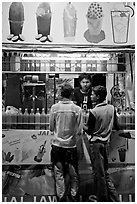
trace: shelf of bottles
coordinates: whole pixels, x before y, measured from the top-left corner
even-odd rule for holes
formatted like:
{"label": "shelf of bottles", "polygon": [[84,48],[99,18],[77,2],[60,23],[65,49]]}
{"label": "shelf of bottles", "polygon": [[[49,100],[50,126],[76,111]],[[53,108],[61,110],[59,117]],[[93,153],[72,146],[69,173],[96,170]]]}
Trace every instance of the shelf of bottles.
{"label": "shelf of bottles", "polygon": [[135,130],[135,111],[133,110],[131,110],[127,108],[126,110],[122,110],[121,112],[117,113],[119,123],[121,127],[121,129],[130,130]]}
{"label": "shelf of bottles", "polygon": [[[116,73],[115,75],[114,73],[114,85],[111,89],[110,94],[111,92],[111,103],[115,106],[116,112],[118,119],[119,125],[120,123],[121,129],[135,130],[135,108],[133,103],[132,105],[131,99],[131,97],[133,101],[133,95],[129,97],[129,93],[127,89],[128,83],[126,80],[128,80],[127,75],[125,74],[120,74]],[[130,77],[131,82],[130,87],[130,91],[132,86],[131,78]]]}
{"label": "shelf of bottles", "polygon": [[23,111],[20,107],[19,110],[17,113],[11,113],[10,110],[6,109],[8,110],[2,112],[2,128],[5,129],[32,129],[41,130],[39,129],[49,130],[49,114],[47,114],[46,115],[45,110],[44,107],[40,113],[40,111],[38,107],[35,113],[34,112],[32,108],[30,112],[29,113],[27,108],[26,107],[24,113]]}
{"label": "shelf of bottles", "polygon": [[61,73],[90,72],[104,72],[104,73],[108,72],[112,73],[117,72],[126,72],[125,53],[107,53],[99,54],[101,53],[83,54],[62,54],[46,53],[48,54],[40,53],[31,53],[11,52],[3,51],[2,56],[2,68],[3,72],[35,72],[56,73],[56,72]]}
{"label": "shelf of bottles", "polygon": [[[45,110],[44,107],[40,113],[40,111],[38,107],[35,114],[32,108],[30,113],[29,114],[27,107],[24,112],[23,112],[21,108],[20,108],[18,113],[10,113],[7,111],[3,111],[2,114],[2,128],[5,129],[30,129],[34,130],[34,129],[38,130],[42,129],[45,130],[49,130],[49,114],[47,114],[46,115]],[[119,123],[122,129],[134,130],[135,128],[135,112],[132,110],[126,109],[128,110],[123,110],[119,113],[117,113]],[[89,114],[89,110],[84,111],[83,109],[83,122],[86,124]]]}

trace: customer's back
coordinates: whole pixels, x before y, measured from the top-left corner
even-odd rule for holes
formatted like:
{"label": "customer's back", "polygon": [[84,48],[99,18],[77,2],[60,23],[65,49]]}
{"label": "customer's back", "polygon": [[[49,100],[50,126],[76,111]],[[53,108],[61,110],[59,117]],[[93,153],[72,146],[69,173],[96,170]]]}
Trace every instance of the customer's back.
{"label": "customer's back", "polygon": [[[50,130],[53,131],[54,131],[54,136],[55,136],[51,144],[62,147],[71,148],[76,146],[76,138],[79,133],[81,133],[82,129],[82,115],[81,108],[73,103],[70,99],[71,99],[71,95],[72,91],[70,85],[68,85],[68,84],[64,86],[62,92],[61,91],[62,100],[52,106],[50,113]],[[70,90],[70,94],[69,92]],[[67,95],[66,93],[67,91]]]}
{"label": "customer's back", "polygon": [[99,139],[103,141],[107,141],[109,138],[111,134],[114,122],[114,107],[111,105],[107,104],[104,102],[105,103],[101,103],[97,105],[96,106],[96,107],[91,110],[91,112],[94,116],[96,119],[95,125],[93,130],[92,135],[94,138]]}

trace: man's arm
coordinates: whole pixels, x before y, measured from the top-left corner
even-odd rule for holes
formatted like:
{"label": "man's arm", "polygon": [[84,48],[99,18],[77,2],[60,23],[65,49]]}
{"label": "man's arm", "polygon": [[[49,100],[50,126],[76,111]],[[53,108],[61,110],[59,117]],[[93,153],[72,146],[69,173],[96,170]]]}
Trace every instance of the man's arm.
{"label": "man's arm", "polygon": [[88,121],[86,125],[85,124],[83,128],[85,132],[89,135],[91,135],[94,129],[96,120],[95,116],[94,116],[90,111]]}
{"label": "man's arm", "polygon": [[77,134],[79,134],[79,136],[82,132],[83,128],[83,122],[82,109],[80,109],[78,116],[77,122],[78,122]]}
{"label": "man's arm", "polygon": [[49,124],[50,128],[50,130],[52,133],[55,129],[55,123],[54,114],[52,106],[51,108],[49,118],[49,122],[50,126]]}

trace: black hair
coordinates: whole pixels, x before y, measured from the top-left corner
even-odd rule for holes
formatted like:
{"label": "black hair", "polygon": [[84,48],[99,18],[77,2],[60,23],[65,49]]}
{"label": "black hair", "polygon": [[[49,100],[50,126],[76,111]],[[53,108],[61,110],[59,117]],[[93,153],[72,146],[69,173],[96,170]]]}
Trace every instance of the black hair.
{"label": "black hair", "polygon": [[91,83],[91,75],[87,73],[84,73],[80,74],[79,78],[79,82],[81,82],[84,78],[89,80]]}
{"label": "black hair", "polygon": [[99,85],[94,87],[92,88],[94,89],[92,89],[97,97],[98,95],[99,97],[99,102],[103,102],[106,98],[107,94],[107,90],[106,87]]}
{"label": "black hair", "polygon": [[65,83],[61,85],[61,89],[60,90],[61,96],[69,99],[70,98],[72,94],[74,89],[73,88],[69,83]]}

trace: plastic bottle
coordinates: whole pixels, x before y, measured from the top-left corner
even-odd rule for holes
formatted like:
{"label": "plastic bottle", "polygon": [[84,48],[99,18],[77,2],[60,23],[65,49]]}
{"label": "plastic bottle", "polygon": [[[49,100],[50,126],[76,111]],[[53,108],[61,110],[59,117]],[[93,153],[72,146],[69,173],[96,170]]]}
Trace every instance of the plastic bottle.
{"label": "plastic bottle", "polygon": [[117,67],[118,61],[118,60],[116,56],[115,55],[112,59],[112,68],[111,66],[112,72],[116,72],[118,69],[118,65]]}
{"label": "plastic bottle", "polygon": [[[32,71],[32,60],[30,60],[32,59],[28,60],[28,71]],[[30,55],[29,55],[30,57],[32,56]]]}
{"label": "plastic bottle", "polygon": [[5,58],[5,65],[6,67],[5,66],[6,71],[10,71],[10,57],[9,52],[7,52]]}
{"label": "plastic bottle", "polygon": [[97,61],[93,61],[92,64],[92,71],[97,71]]}
{"label": "plastic bottle", "polygon": [[133,110],[131,113],[131,124],[133,125],[131,125],[133,130],[135,130],[135,112]]}
{"label": "plastic bottle", "polygon": [[24,59],[22,59],[23,54],[21,54],[20,63],[20,71],[24,71]]}
{"label": "plastic bottle", "polygon": [[34,110],[32,108],[29,116],[29,129],[35,129],[35,124],[34,126],[35,122],[35,117]]}
{"label": "plastic bottle", "polygon": [[127,129],[126,122],[126,111],[124,111],[123,114],[123,126],[126,130]]}
{"label": "plastic bottle", "polygon": [[45,65],[44,60],[41,60],[40,69],[41,72],[46,71],[46,69]]}
{"label": "plastic bottle", "polygon": [[86,71],[93,71],[92,68],[92,61],[87,61],[86,64]]}
{"label": "plastic bottle", "polygon": [[34,71],[36,71],[36,60],[34,60]]}
{"label": "plastic bottle", "polygon": [[[35,67],[34,60],[31,60],[31,71],[35,71]],[[30,56],[33,57],[35,56],[31,54]]]}
{"label": "plastic bottle", "polygon": [[100,72],[102,71],[101,66],[101,61],[99,59],[97,62],[97,71]]}
{"label": "plastic bottle", "polygon": [[2,52],[2,71],[6,71],[6,67],[5,58],[5,54],[6,53]]}
{"label": "plastic bottle", "polygon": [[105,60],[101,61],[101,71],[107,71],[107,62],[108,61]]}
{"label": "plastic bottle", "polygon": [[47,114],[46,117],[46,130],[49,130],[49,114]]}
{"label": "plastic bottle", "polygon": [[6,113],[6,128],[9,129],[11,128],[11,114],[7,112]]}
{"label": "plastic bottle", "polygon": [[15,71],[20,71],[20,57],[18,52],[17,55],[15,57]]}
{"label": "plastic bottle", "polygon": [[10,71],[15,71],[15,57],[13,52],[12,51],[10,58]]}
{"label": "plastic bottle", "polygon": [[45,129],[46,118],[45,109],[43,107],[42,112],[40,116],[40,129]]}
{"label": "plastic bottle", "polygon": [[131,128],[131,123],[130,125],[131,119],[131,114],[129,108],[127,108],[126,117],[126,129],[130,130]]}
{"label": "plastic bottle", "polygon": [[112,72],[112,58],[108,60],[107,63],[107,70],[108,72]]}
{"label": "plastic bottle", "polygon": [[6,112],[4,111],[2,111],[2,129],[5,129],[6,127]]}
{"label": "plastic bottle", "polygon": [[17,129],[22,129],[22,121],[23,119],[22,110],[23,109],[19,108],[19,112],[17,116]]}
{"label": "plastic bottle", "polygon": [[125,128],[126,120],[126,116],[123,110],[122,110],[119,116],[118,115],[118,120],[121,127],[122,125],[122,128]]}
{"label": "plastic bottle", "polygon": [[[24,59],[26,60],[23,60],[23,64],[22,67],[23,65],[23,70],[21,71],[28,71],[28,60]],[[27,57],[27,54],[24,54],[24,57]]]}
{"label": "plastic bottle", "polygon": [[37,108],[35,116],[35,129],[38,129],[39,131],[40,127],[40,115],[39,108]]}
{"label": "plastic bottle", "polygon": [[17,125],[17,114],[13,113],[11,115],[11,127],[12,129],[16,129]]}
{"label": "plastic bottle", "polygon": [[40,60],[36,60],[36,71],[40,71]]}
{"label": "plastic bottle", "polygon": [[122,54],[118,54],[118,71],[122,71],[122,72],[126,70],[125,62],[126,60],[125,55],[123,52]]}
{"label": "plastic bottle", "polygon": [[25,111],[23,115],[23,123],[24,129],[28,129],[29,123],[28,125],[29,121],[29,117],[28,110],[29,109],[25,108]]}
{"label": "plastic bottle", "polygon": [[80,72],[81,70],[81,65],[82,65],[80,60],[76,60],[78,61],[75,61],[74,65],[72,65],[72,68],[74,66],[74,71],[75,71],[78,72],[76,71]]}

